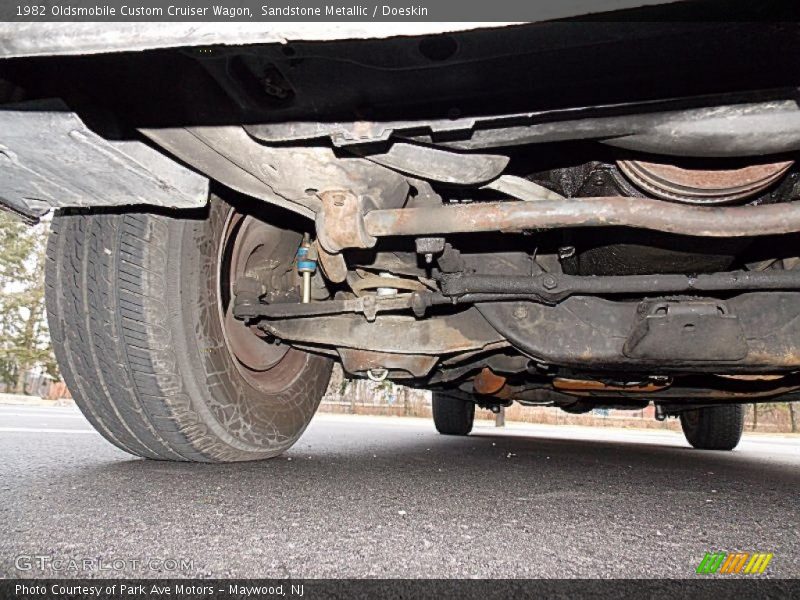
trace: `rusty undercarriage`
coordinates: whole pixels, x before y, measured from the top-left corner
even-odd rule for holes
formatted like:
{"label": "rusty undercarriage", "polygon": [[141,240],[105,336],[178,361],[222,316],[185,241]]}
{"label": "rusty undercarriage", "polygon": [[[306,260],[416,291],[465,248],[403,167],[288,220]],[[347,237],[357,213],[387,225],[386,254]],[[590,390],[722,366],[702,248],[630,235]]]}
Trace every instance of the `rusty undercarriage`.
{"label": "rusty undercarriage", "polygon": [[[724,405],[794,399],[800,395],[800,117],[797,75],[780,61],[800,44],[794,24],[653,23],[633,29],[626,23],[561,23],[455,33],[434,37],[168,50],[90,57],[15,59],[2,63],[10,100],[0,115],[14,135],[4,140],[11,176],[2,192],[4,205],[31,220],[56,207],[65,215],[126,212],[125,205],[152,205],[144,210],[180,219],[215,219],[203,212],[209,192],[229,211],[221,219],[216,253],[220,320],[224,343],[245,380],[258,388],[295,353],[339,361],[350,376],[393,380],[494,409],[514,401],[581,412],[604,406],[640,408],[654,402],[660,417]],[[123,164],[126,177],[100,184],[74,179],[82,172],[112,168]],[[140,77],[180,72],[180,84],[166,89]],[[32,146],[30,132],[47,124],[47,148]],[[76,160],[53,168],[65,154]],[[710,59],[697,61],[701,47]]]}

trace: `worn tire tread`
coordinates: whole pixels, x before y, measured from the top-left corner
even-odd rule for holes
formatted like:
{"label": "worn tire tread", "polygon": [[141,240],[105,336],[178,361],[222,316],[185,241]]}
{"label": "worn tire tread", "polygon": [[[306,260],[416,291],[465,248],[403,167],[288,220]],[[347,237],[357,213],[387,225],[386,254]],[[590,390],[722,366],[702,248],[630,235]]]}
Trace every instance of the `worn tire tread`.
{"label": "worn tire tread", "polygon": [[681,413],[680,418],[682,429],[687,440],[694,448],[709,450],[731,450],[737,446],[742,436],[744,425],[744,405],[736,404],[702,408],[690,412],[695,412],[696,422],[692,422],[686,412]]}
{"label": "worn tire tread", "polygon": [[456,395],[440,391],[434,391],[432,397],[432,409],[434,424],[438,432],[445,435],[456,435],[463,436],[468,434],[472,429],[474,420],[475,404]]}
{"label": "worn tire tread", "polygon": [[[80,410],[100,434],[123,451],[146,458],[166,460],[212,462],[266,458],[280,453],[295,440],[262,450],[232,447],[214,432],[186,392],[185,374],[180,373],[178,355],[180,348],[174,340],[167,299],[168,218],[137,213],[87,215],[64,213],[54,216],[47,248],[46,275],[46,304],[53,346],[65,380]],[[300,392],[322,395],[330,370],[329,361],[311,363],[307,376],[320,381],[304,381]]]}

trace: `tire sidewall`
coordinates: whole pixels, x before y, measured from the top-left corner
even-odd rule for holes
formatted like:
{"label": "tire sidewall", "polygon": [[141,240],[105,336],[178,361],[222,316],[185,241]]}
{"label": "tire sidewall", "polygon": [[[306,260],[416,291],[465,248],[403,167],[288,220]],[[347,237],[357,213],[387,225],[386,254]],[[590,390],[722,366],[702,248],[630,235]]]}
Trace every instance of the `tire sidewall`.
{"label": "tire sidewall", "polygon": [[277,455],[293,444],[301,435],[315,413],[330,377],[331,361],[324,357],[303,353],[305,362],[301,369],[273,393],[267,394],[251,385],[241,373],[225,342],[218,306],[218,297],[220,288],[218,262],[225,227],[232,207],[219,199],[212,196],[205,219],[170,220],[165,301],[173,319],[172,338],[175,343],[181,387],[189,394],[193,408],[200,417],[196,426],[207,429],[202,437],[211,448],[203,449],[221,460],[257,459]]}

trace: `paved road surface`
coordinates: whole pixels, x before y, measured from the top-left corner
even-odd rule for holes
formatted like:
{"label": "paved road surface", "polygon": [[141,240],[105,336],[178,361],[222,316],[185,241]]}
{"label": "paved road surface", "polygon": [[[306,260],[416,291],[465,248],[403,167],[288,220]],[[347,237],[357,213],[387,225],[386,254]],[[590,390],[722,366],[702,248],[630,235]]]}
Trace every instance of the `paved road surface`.
{"label": "paved road surface", "polygon": [[800,578],[800,438],[751,436],[733,453],[691,451],[680,435],[671,432],[512,425],[503,431],[484,424],[468,438],[439,437],[429,422],[413,419],[318,415],[301,441],[284,456],[267,462],[229,465],[187,465],[133,459],[102,440],[75,409],[0,406],[0,576],[61,576],[28,556],[41,555],[64,560],[59,566],[71,568],[68,559],[90,559],[89,571],[81,575],[115,574],[114,565],[135,577],[174,575],[160,561],[183,558],[185,564],[165,563],[185,576],[310,577],[689,577],[707,549],[774,552],[769,575]]}

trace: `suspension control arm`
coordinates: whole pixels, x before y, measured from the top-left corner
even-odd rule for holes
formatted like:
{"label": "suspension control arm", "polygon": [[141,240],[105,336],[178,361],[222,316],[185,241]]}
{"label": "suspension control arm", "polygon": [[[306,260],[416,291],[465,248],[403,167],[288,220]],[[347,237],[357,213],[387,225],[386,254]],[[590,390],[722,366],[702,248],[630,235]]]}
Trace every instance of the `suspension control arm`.
{"label": "suspension control arm", "polygon": [[417,317],[423,317],[430,307],[448,304],[457,305],[523,300],[555,304],[572,295],[617,295],[621,294],[644,295],[701,292],[725,292],[767,290],[800,290],[800,270],[756,272],[743,271],[703,274],[695,276],[676,274],[621,276],[576,276],[556,274],[523,276],[443,274],[439,279],[441,292],[417,292],[387,297],[369,296],[348,299],[306,303],[266,303],[261,301],[256,293],[243,286],[237,293],[232,314],[238,319],[290,319],[348,313],[361,313],[369,321],[374,321],[377,314],[382,312],[413,311]]}
{"label": "suspension control arm", "polygon": [[443,295],[462,299],[484,295],[512,297],[516,299],[526,298],[554,304],[572,295],[607,295],[622,294],[645,295],[672,293],[741,291],[750,290],[800,290],[800,271],[777,271],[739,271],[692,275],[675,274],[620,276],[576,276],[556,274],[545,274],[532,276],[474,275],[448,274],[440,276],[440,283]]}
{"label": "suspension control arm", "polygon": [[384,209],[372,210],[363,217],[366,235],[376,237],[498,231],[503,232],[559,228],[624,226],[684,235],[704,237],[742,237],[786,234],[800,231],[800,201],[768,205],[723,207],[699,207],[643,198],[613,196],[606,197],[494,202],[414,208]]}
{"label": "suspension control arm", "polygon": [[455,303],[455,301],[440,294],[428,292],[418,292],[385,297],[381,297],[372,295],[348,299],[306,303],[274,303],[270,304],[262,302],[255,296],[246,294],[238,294],[234,306],[233,313],[236,319],[264,318],[269,319],[288,319],[349,313],[363,313],[368,321],[374,321],[377,313],[411,310],[419,316],[423,316],[429,306],[441,304]]}

